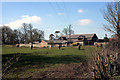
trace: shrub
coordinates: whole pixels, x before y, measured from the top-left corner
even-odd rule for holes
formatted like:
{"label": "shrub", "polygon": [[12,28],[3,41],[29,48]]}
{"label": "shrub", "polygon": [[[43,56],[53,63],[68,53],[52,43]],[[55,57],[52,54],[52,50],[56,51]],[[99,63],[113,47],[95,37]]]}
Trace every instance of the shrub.
{"label": "shrub", "polygon": [[120,75],[120,62],[119,64],[120,60],[120,41],[117,39],[111,42],[104,48],[100,51],[96,52],[95,59],[95,64],[94,68],[95,78],[100,78],[104,80],[106,80],[107,78],[107,80],[114,76],[119,75]]}

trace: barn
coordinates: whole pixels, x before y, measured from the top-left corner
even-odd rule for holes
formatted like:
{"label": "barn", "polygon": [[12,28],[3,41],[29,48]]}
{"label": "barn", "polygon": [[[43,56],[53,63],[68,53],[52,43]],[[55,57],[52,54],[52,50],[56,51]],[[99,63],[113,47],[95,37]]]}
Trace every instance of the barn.
{"label": "barn", "polygon": [[[41,40],[41,42],[33,42],[33,47],[37,47],[42,48],[46,47],[50,47],[52,46],[48,44],[45,40]],[[20,47],[30,47],[31,45],[31,43],[27,44],[19,44]]]}
{"label": "barn", "polygon": [[95,34],[76,34],[72,35],[68,36],[70,35],[62,35],[59,39],[59,40],[63,40],[70,41],[73,43],[71,44],[76,44],[81,43],[83,45],[94,45],[94,41],[95,43],[98,39],[97,35]]}

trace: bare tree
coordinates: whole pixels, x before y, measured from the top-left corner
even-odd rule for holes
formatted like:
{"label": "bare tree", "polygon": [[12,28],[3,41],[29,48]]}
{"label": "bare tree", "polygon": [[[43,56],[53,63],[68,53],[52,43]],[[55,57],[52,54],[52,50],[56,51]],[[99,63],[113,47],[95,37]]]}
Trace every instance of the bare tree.
{"label": "bare tree", "polygon": [[100,51],[96,52],[95,57],[95,63],[94,70],[93,70],[95,74],[95,76],[93,77],[97,78],[101,78],[103,80],[108,80],[112,77],[117,76],[115,75],[120,75],[120,56],[119,58],[120,54],[120,38],[119,40],[120,36],[120,11],[119,13],[120,7],[120,2],[114,2],[116,3],[111,3],[107,5],[107,8],[105,12],[104,13],[104,18],[108,23],[109,24],[105,25],[104,26],[106,30],[111,32],[115,34],[118,37],[111,42],[104,47],[106,48],[104,48]]}
{"label": "bare tree", "polygon": [[29,27],[28,33],[29,31],[29,37],[31,44],[33,41],[32,32],[32,28],[33,28],[32,24],[29,24],[28,29]]}
{"label": "bare tree", "polygon": [[28,24],[24,23],[23,22],[22,28],[21,28],[24,35],[24,42],[27,43],[28,43]]}
{"label": "bare tree", "polygon": [[29,24],[23,23],[22,30],[23,36],[24,38],[24,42],[27,43],[32,42],[30,43],[37,41],[43,40],[44,38],[44,31],[33,28],[32,24]]}
{"label": "bare tree", "polygon": [[38,30],[39,38],[40,40],[44,40],[44,31],[42,30]]}
{"label": "bare tree", "polygon": [[24,36],[22,32],[20,32],[22,31],[18,29],[18,35],[19,43],[24,43]]}
{"label": "bare tree", "polygon": [[[68,28],[64,28],[62,31],[63,34],[68,35],[69,33],[69,29]],[[71,28],[70,30],[70,34],[74,34],[74,32]]]}
{"label": "bare tree", "polygon": [[13,29],[13,33],[12,36],[14,44],[20,43],[19,42],[19,32],[16,28],[14,31]]}
{"label": "bare tree", "polygon": [[69,33],[69,32],[68,28],[64,28],[62,31],[62,33],[64,33],[66,35],[70,34]]}
{"label": "bare tree", "polygon": [[104,19],[109,23],[107,24],[104,25],[105,29],[106,30],[113,33],[117,35],[117,37],[120,37],[120,2],[115,2],[113,3],[109,3],[107,6],[107,8],[104,12]]}
{"label": "bare tree", "polygon": [[32,32],[33,41],[40,41],[44,39],[44,31],[36,29],[33,29]]}
{"label": "bare tree", "polygon": [[44,39],[44,31],[36,29],[33,28],[32,24],[29,24],[23,23],[22,27],[19,29],[12,30],[9,26],[4,26],[4,25],[0,27],[0,32],[1,34],[0,39],[2,40],[2,44],[11,44],[9,45],[13,44],[16,45],[14,44],[23,43],[30,43],[31,42],[32,43],[34,41],[40,41]]}

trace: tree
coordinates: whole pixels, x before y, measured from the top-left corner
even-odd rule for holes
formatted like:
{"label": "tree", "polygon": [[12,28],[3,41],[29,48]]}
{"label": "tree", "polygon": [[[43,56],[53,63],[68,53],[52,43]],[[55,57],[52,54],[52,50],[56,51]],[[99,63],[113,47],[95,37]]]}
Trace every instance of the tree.
{"label": "tree", "polygon": [[69,33],[69,32],[68,28],[64,28],[62,31],[63,34],[68,35]]}
{"label": "tree", "polygon": [[104,41],[105,42],[109,42],[109,40],[107,36],[107,34],[105,34]]}
{"label": "tree", "polygon": [[63,34],[65,35],[69,35],[69,33],[72,34],[74,34],[74,32],[71,28],[70,30],[70,32],[68,28],[64,28],[62,31]]}
{"label": "tree", "polygon": [[21,29],[22,29],[23,39],[24,41],[22,42],[27,43],[31,43],[29,42],[33,43],[32,42],[40,41],[44,39],[44,31],[36,29],[33,28],[32,24],[29,24],[23,23],[23,25]]}
{"label": "tree", "polygon": [[30,43],[31,42],[32,44],[33,40],[35,42],[36,41],[40,41],[44,39],[44,31],[36,29],[33,28],[32,24],[29,24],[23,23],[22,27],[19,29],[12,30],[9,26],[4,26],[4,25],[0,27],[0,34],[1,32],[2,36],[0,36],[1,41],[2,39],[2,44],[11,44],[26,43]]}
{"label": "tree", "polygon": [[13,34],[12,36],[13,32],[11,28],[7,26],[4,26],[0,29],[2,29],[2,43],[5,44],[12,44],[13,40],[13,36],[12,38]]}
{"label": "tree", "polygon": [[13,30],[12,39],[13,37],[13,44],[15,44],[19,43],[20,39],[19,41],[19,31],[17,30]]}
{"label": "tree", "polygon": [[27,34],[28,30],[28,24],[24,23],[23,24],[21,28],[23,35],[25,44],[26,43],[28,43],[28,32]]}
{"label": "tree", "polygon": [[23,35],[20,30],[17,29],[13,30],[9,27],[7,26],[2,26],[0,29],[2,36],[2,44],[16,44],[21,42],[22,39],[23,41]]}
{"label": "tree", "polygon": [[120,2],[117,2],[113,3],[109,3],[107,6],[107,8],[105,12],[104,13],[104,18],[108,23],[109,24],[104,24],[105,30],[106,30],[113,33],[117,35],[117,37],[119,37],[120,39]]}
{"label": "tree", "polygon": [[40,41],[44,39],[44,31],[36,29],[33,29],[32,32],[33,42]]}
{"label": "tree", "polygon": [[49,40],[54,40],[54,34],[50,34],[49,36]]}
{"label": "tree", "polygon": [[55,36],[56,34],[55,38],[58,39],[60,36],[60,31],[55,31]]}
{"label": "tree", "polygon": [[24,43],[24,35],[18,28],[18,35],[19,43]]}
{"label": "tree", "polygon": [[120,38],[119,40],[120,36],[120,12],[119,13],[120,6],[120,2],[114,2],[116,3],[111,3],[107,5],[107,8],[105,12],[104,13],[104,18],[108,23],[108,25],[104,25],[104,26],[106,30],[111,32],[114,33],[115,36],[117,36],[117,38],[110,42],[100,51],[96,52],[95,57],[95,63],[94,70],[93,70],[95,74],[95,78],[98,77],[96,78],[101,78],[103,80],[108,80],[112,77],[117,76],[115,75],[120,75],[120,63],[119,65],[120,59]]}
{"label": "tree", "polygon": [[29,32],[28,30],[30,37],[30,42],[33,43],[32,29],[33,28],[32,24],[29,24],[28,29],[29,27]]}
{"label": "tree", "polygon": [[39,39],[41,40],[44,40],[44,31],[40,30],[38,30],[39,32],[38,31],[39,35]]}
{"label": "tree", "polygon": [[71,28],[70,30],[70,34],[74,34],[74,32]]}

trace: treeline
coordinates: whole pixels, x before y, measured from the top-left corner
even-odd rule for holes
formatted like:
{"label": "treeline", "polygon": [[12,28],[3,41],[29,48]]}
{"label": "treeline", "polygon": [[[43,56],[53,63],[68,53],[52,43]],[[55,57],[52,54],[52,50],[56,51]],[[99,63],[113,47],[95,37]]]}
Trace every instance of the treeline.
{"label": "treeline", "polygon": [[20,29],[17,29],[13,30],[8,26],[2,26],[0,27],[0,31],[2,35],[1,38],[2,38],[1,41],[2,39],[2,44],[6,44],[11,45],[22,43],[29,43],[41,41],[43,38],[44,40],[44,31],[34,28],[33,28],[32,24],[29,24],[23,23]]}
{"label": "treeline", "polygon": [[70,35],[74,34],[74,30],[66,28],[64,28],[61,33],[61,31],[55,31],[54,34],[50,34],[49,36],[49,40],[52,40],[59,39],[61,35]]}

